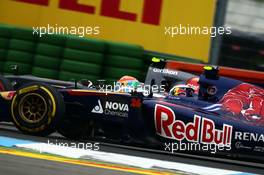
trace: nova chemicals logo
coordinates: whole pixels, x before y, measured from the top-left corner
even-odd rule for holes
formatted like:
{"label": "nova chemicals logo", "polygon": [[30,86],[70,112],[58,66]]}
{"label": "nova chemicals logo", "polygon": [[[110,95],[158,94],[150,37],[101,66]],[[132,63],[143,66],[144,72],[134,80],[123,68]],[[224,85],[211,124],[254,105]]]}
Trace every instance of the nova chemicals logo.
{"label": "nova chemicals logo", "polygon": [[103,110],[100,100],[98,100],[98,105],[95,106],[91,112],[94,113],[102,114],[103,112]]}
{"label": "nova chemicals logo", "polygon": [[115,102],[110,102],[106,101],[106,105],[105,108],[110,110],[121,111],[128,112],[129,110],[128,106],[129,105]]}
{"label": "nova chemicals logo", "polygon": [[128,104],[121,103],[115,102],[106,101],[105,108],[105,114],[108,115],[115,116],[124,117],[128,117],[129,108]]}
{"label": "nova chemicals logo", "polygon": [[124,103],[114,102],[110,101],[106,101],[103,108],[102,104],[100,100],[98,100],[98,105],[97,105],[93,108],[91,112],[94,113],[100,114],[104,114],[108,116],[113,116],[124,117],[128,117],[129,107],[129,105]]}

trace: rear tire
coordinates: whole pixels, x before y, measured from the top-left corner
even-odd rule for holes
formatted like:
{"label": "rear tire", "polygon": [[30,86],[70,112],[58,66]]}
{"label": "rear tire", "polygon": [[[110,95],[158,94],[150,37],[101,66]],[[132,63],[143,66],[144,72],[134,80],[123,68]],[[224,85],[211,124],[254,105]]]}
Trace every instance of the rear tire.
{"label": "rear tire", "polygon": [[19,89],[18,90],[12,101],[11,108],[11,112],[13,121],[17,128],[21,131],[26,134],[41,136],[46,136],[50,134],[55,131],[57,127],[63,119],[65,108],[64,102],[62,96],[58,91],[51,87],[45,84],[39,83],[31,83]]}

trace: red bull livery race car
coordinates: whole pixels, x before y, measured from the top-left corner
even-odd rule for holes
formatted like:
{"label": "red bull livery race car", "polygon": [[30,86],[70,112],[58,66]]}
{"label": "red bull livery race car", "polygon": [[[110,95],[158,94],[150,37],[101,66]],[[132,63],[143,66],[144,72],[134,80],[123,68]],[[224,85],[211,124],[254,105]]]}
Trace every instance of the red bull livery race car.
{"label": "red bull livery race car", "polygon": [[[264,89],[261,81],[249,83],[236,79],[221,76],[221,68],[210,66],[200,67],[201,74],[187,72],[175,68],[173,61],[163,61],[155,58],[150,66],[144,83],[139,82],[136,78],[128,76],[123,77],[112,85],[99,84],[95,86],[90,82],[77,82],[73,83],[34,77],[25,75],[21,76],[10,75],[0,78],[1,97],[0,102],[1,109],[0,114],[0,121],[12,121],[19,130],[27,134],[45,136],[57,131],[67,138],[74,139],[95,139],[123,144],[142,146],[170,152],[181,151],[188,153],[208,154],[240,158],[249,158],[262,161],[264,157]],[[256,77],[264,77],[263,73],[255,72]]]}

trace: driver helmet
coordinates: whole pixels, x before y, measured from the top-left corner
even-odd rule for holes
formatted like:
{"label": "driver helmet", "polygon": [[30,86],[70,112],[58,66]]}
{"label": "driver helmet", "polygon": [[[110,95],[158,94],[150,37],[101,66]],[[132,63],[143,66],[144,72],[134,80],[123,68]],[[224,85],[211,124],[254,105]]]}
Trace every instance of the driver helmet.
{"label": "driver helmet", "polygon": [[119,91],[124,92],[130,92],[134,91],[140,86],[140,82],[134,77],[130,76],[124,76],[120,78],[117,82],[118,83],[116,83],[119,90]]}
{"label": "driver helmet", "polygon": [[195,90],[191,87],[189,85],[181,84],[180,85],[176,85],[170,90],[170,94],[174,96],[179,96],[192,97]]}
{"label": "driver helmet", "polygon": [[187,80],[186,84],[192,88],[194,89],[194,93],[197,94],[199,93],[199,77],[192,77],[194,78],[189,78],[191,79]]}

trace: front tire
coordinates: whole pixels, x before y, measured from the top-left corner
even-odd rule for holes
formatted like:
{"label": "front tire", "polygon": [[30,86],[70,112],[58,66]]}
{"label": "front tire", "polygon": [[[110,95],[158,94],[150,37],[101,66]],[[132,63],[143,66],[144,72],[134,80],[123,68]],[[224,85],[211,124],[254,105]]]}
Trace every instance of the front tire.
{"label": "front tire", "polygon": [[62,96],[58,91],[51,87],[45,84],[39,83],[32,83],[19,89],[14,97],[12,101],[11,108],[11,112],[13,121],[17,128],[21,131],[26,134],[41,136],[46,136],[50,134],[55,131],[57,127],[63,119],[65,108],[64,102]]}

